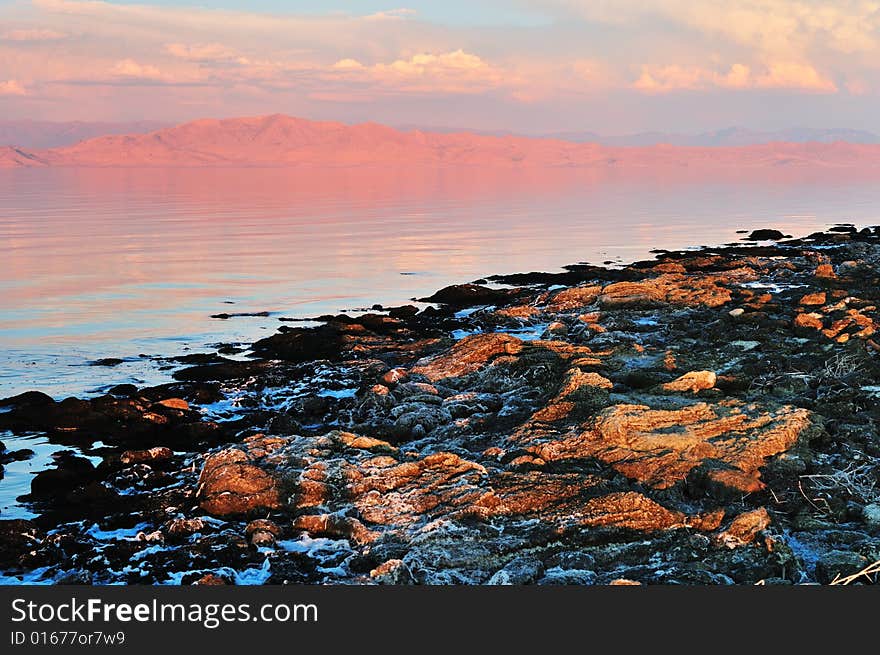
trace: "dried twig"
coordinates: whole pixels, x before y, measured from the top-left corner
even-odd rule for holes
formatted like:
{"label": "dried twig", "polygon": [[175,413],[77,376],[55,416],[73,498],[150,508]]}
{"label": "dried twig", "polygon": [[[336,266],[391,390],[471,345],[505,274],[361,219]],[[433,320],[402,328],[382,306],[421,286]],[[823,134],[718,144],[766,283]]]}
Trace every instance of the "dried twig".
{"label": "dried twig", "polygon": [[842,577],[838,574],[833,581],[830,582],[830,585],[849,585],[864,578],[871,584],[876,584],[880,575],[880,559],[860,571],[854,574],[848,576]]}

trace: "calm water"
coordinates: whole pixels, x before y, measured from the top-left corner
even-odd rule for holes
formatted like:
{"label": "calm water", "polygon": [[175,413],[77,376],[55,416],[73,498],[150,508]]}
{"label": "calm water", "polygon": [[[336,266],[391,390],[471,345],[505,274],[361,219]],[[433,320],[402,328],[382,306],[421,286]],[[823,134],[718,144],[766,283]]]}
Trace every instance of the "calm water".
{"label": "calm water", "polygon": [[[649,250],[733,241],[737,229],[773,226],[799,235],[837,222],[880,223],[880,184],[831,178],[825,173],[800,173],[736,179],[661,178],[647,175],[625,178],[570,171],[539,172],[352,170],[316,171],[249,169],[245,170],[0,170],[0,397],[37,387],[57,397],[94,391],[119,382],[151,383],[165,380],[168,373],[140,356],[204,351],[217,342],[249,342],[275,331],[279,316],[308,316],[383,303],[396,305],[444,286],[496,273],[556,269],[575,262],[629,261],[646,256]],[[211,313],[272,311],[269,317],[216,320]],[[127,360],[116,368],[88,366],[92,360],[115,356]]]}

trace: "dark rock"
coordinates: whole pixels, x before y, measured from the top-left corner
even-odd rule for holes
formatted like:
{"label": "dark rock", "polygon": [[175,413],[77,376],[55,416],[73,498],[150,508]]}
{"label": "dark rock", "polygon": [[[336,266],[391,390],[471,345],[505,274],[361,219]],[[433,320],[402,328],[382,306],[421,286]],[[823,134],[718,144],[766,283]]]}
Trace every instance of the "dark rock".
{"label": "dark rock", "polygon": [[39,472],[31,481],[31,495],[35,498],[48,498],[62,496],[79,486],[92,482],[95,477],[95,466],[87,459],[74,455],[68,450],[56,456],[56,467]]}
{"label": "dark rock", "polygon": [[19,566],[19,559],[30,551],[39,546],[45,537],[45,533],[33,522],[20,519],[0,520],[0,568],[15,568]]}
{"label": "dark rock", "polygon": [[866,557],[854,552],[838,550],[833,550],[822,555],[817,562],[815,571],[817,580],[823,584],[829,584],[839,577],[845,577],[856,573],[863,569],[870,563]]}
{"label": "dark rock", "polygon": [[253,346],[253,352],[260,357],[279,359],[294,362],[302,362],[321,359],[336,360],[340,358],[343,345],[342,333],[337,326],[329,324],[312,328],[289,328],[256,342]]}
{"label": "dark rock", "polygon": [[266,317],[270,316],[270,312],[266,311],[259,312],[250,312],[228,313],[222,313],[209,316],[214,319],[228,320],[226,319],[241,317]]}
{"label": "dark rock", "polygon": [[779,240],[787,236],[782,232],[775,229],[758,229],[752,231],[746,239],[753,241],[774,240]]}
{"label": "dark rock", "polygon": [[38,408],[55,404],[54,399],[46,394],[38,391],[28,391],[16,396],[0,399],[0,407]]}
{"label": "dark rock", "polygon": [[484,305],[495,304],[503,301],[509,296],[509,292],[472,284],[462,284],[447,287],[438,291],[430,297],[419,299],[423,302],[445,304],[453,307],[462,308],[478,305]]}
{"label": "dark rock", "polygon": [[118,358],[103,358],[91,362],[91,365],[95,366],[114,367],[123,363],[125,360]]}

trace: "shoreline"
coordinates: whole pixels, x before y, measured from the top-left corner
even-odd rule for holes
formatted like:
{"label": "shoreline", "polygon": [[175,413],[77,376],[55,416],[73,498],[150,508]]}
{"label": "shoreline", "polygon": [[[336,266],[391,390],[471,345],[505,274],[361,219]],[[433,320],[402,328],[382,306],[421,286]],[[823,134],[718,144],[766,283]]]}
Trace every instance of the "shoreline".
{"label": "shoreline", "polygon": [[[419,583],[606,584],[621,580],[652,584],[828,583],[880,560],[879,338],[880,229],[838,227],[806,238],[655,253],[657,258],[616,268],[576,264],[558,272],[491,276],[480,284],[452,285],[422,300],[433,303],[424,309],[405,305],[355,316],[323,316],[318,327],[281,326],[276,334],[253,343],[254,356],[245,362],[211,354],[185,357],[173,383],[144,389],[121,384],[95,399],[56,401],[36,391],[0,401],[0,434],[41,435],[51,443],[74,448],[32,479],[28,501],[36,518],[9,520],[0,514],[3,580],[103,583]],[[27,460],[27,452],[0,450],[3,463]]]}

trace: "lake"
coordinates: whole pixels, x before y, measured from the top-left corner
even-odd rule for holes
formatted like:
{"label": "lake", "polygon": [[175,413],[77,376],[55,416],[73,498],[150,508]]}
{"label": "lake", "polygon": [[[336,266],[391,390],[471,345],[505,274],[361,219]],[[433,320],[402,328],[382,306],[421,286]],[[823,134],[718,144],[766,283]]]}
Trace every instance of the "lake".
{"label": "lake", "polygon": [[[152,384],[167,381],[170,372],[148,357],[211,350],[211,344],[249,342],[276,331],[279,317],[305,317],[384,304],[402,304],[447,285],[498,273],[559,269],[562,265],[585,261],[624,263],[649,256],[650,250],[729,242],[743,237],[737,230],[772,226],[798,236],[840,222],[880,224],[880,184],[821,171],[772,171],[711,180],[697,174],[619,174],[583,170],[253,169],[20,169],[0,173],[0,397],[38,388],[56,397],[97,392],[116,383]],[[215,313],[269,312],[269,316],[211,319]],[[113,367],[91,365],[95,360],[113,357],[124,361]]]}

